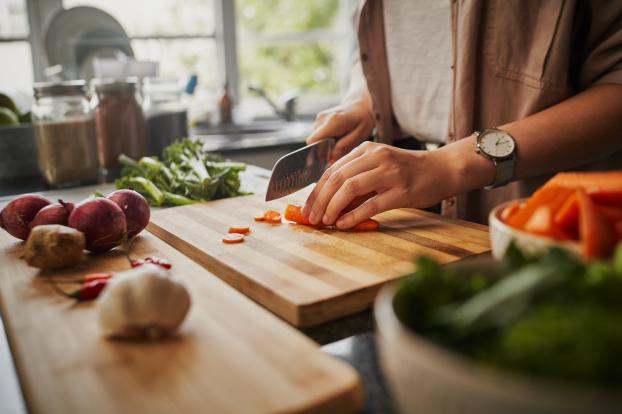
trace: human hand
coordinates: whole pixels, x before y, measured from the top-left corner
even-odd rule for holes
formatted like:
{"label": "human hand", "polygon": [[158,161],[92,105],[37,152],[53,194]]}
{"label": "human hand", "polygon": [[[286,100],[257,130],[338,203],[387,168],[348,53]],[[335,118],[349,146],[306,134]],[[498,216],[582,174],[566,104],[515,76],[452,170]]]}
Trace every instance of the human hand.
{"label": "human hand", "polygon": [[337,106],[321,112],[317,115],[312,135],[307,138],[307,145],[308,145],[323,139],[334,137],[339,139],[333,149],[331,156],[331,161],[336,161],[368,138],[372,132],[375,125],[371,109],[371,104],[368,99],[361,98],[347,101]]}
{"label": "human hand", "polygon": [[[425,208],[433,205],[450,195],[453,189],[449,181],[453,175],[449,173],[449,167],[442,151],[411,151],[371,142],[364,142],[327,169],[308,198],[303,210],[312,224],[336,225],[339,229],[348,229],[374,215],[395,208],[410,207]],[[356,206],[349,212],[347,207]]]}

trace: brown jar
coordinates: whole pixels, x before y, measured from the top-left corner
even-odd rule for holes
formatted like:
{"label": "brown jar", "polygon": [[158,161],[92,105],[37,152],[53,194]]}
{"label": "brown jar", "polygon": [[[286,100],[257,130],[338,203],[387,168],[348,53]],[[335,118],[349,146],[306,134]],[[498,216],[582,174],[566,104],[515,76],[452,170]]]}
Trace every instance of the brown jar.
{"label": "brown jar", "polygon": [[32,118],[36,137],[39,167],[46,182],[52,186],[59,187],[97,182],[99,169],[94,118],[86,96],[86,85],[84,81],[52,82],[34,84],[35,102],[32,108]]}
{"label": "brown jar", "polygon": [[136,91],[137,83],[135,79],[118,80],[98,79],[93,81],[95,96],[95,114],[99,160],[106,176],[118,174],[120,167],[118,159],[122,153],[136,160],[145,155],[145,120],[142,108],[137,98]]}

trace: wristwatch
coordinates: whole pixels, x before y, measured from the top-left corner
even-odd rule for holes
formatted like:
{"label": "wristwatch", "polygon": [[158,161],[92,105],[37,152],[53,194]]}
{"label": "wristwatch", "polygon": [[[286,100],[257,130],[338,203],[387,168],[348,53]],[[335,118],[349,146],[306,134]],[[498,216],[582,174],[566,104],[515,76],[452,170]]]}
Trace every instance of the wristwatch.
{"label": "wristwatch", "polygon": [[490,128],[474,132],[476,139],[476,151],[480,154],[489,159],[495,164],[496,172],[494,180],[492,184],[484,188],[488,190],[510,183],[514,176],[514,168],[516,157],[516,141],[510,134],[502,130],[495,128]]}

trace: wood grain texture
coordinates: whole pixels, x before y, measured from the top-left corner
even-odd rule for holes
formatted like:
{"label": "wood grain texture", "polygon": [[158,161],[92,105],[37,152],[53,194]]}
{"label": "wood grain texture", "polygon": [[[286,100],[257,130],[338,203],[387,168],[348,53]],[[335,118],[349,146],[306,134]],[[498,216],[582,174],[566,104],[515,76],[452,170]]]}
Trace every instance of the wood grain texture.
{"label": "wood grain texture", "polygon": [[[316,413],[356,412],[362,406],[362,389],[357,375],[349,366],[322,353],[313,342],[153,235],[143,231],[132,247],[134,257],[154,255],[168,259],[174,264],[173,272],[185,282],[191,292],[193,306],[177,337],[159,342],[131,342],[105,339],[100,335],[93,304],[76,304],[54,292],[49,283],[50,275],[42,275],[18,259],[24,246],[6,233],[0,232],[0,308],[29,411],[33,413],[262,413],[266,412],[293,413],[303,412]],[[96,271],[127,269],[129,264],[121,252],[114,251],[107,254],[91,257],[87,263],[71,271],[54,273],[55,280],[65,280]]]}
{"label": "wood grain texture", "polygon": [[[379,288],[385,283],[409,273],[414,269],[413,260],[416,256],[425,255],[445,263],[490,251],[487,226],[444,218],[434,214],[412,209],[394,210],[378,215],[381,226],[376,232],[349,232],[327,229],[319,229],[288,223],[274,225],[252,221],[256,212],[272,208],[282,212],[287,202],[302,202],[304,193],[299,194],[267,203],[258,196],[247,196],[162,210],[154,213],[148,228],[156,235],[198,262],[240,291],[295,326],[308,327],[358,312],[370,307]],[[233,245],[223,244],[220,239],[232,224],[250,225],[252,229],[244,243]]]}

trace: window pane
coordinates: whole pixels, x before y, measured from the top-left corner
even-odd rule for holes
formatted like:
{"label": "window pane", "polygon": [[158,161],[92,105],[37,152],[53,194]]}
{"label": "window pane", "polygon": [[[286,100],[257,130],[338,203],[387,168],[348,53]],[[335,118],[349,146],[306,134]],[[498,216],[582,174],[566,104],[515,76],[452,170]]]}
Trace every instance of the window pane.
{"label": "window pane", "polygon": [[243,97],[250,97],[246,87],[252,83],[264,88],[271,95],[278,94],[293,89],[299,91],[304,100],[318,98],[337,97],[343,91],[346,79],[345,74],[349,65],[352,38],[350,16],[351,0],[237,0],[236,5],[241,85],[240,91]]}
{"label": "window pane", "polygon": [[212,0],[81,0],[64,0],[63,4],[66,9],[77,6],[90,6],[99,8],[109,13],[122,25],[129,36],[174,35],[187,35],[198,34],[209,35],[214,33],[214,9]]}
{"label": "window pane", "polygon": [[31,53],[29,43],[21,41],[19,42],[12,42],[0,43],[0,61],[6,61],[10,60],[11,64],[0,64],[0,91],[13,92],[17,91],[30,93],[32,90],[33,77]]}
{"label": "window pane", "polygon": [[185,80],[192,74],[197,74],[199,78],[199,84],[201,88],[215,89],[219,78],[216,47],[213,39],[169,40],[152,40],[133,40],[132,45],[137,60],[156,61],[160,63],[160,76],[167,78],[173,78]]}
{"label": "window pane", "polygon": [[28,36],[29,32],[26,5],[25,0],[0,0],[0,37],[9,38],[19,37],[24,38]]}
{"label": "window pane", "polygon": [[328,28],[335,22],[340,6],[340,0],[240,0],[236,1],[238,20],[240,27],[243,31],[256,32],[264,34],[277,34],[308,31],[310,30]]}
{"label": "window pane", "polygon": [[339,59],[340,46],[323,42],[310,44],[295,44],[279,46],[261,46],[257,45],[241,46],[239,52],[241,68],[242,86],[244,91],[250,83],[259,85],[271,94],[278,94],[293,89],[298,89],[304,94],[327,95],[325,94],[335,95],[340,92],[340,73],[342,65]]}

